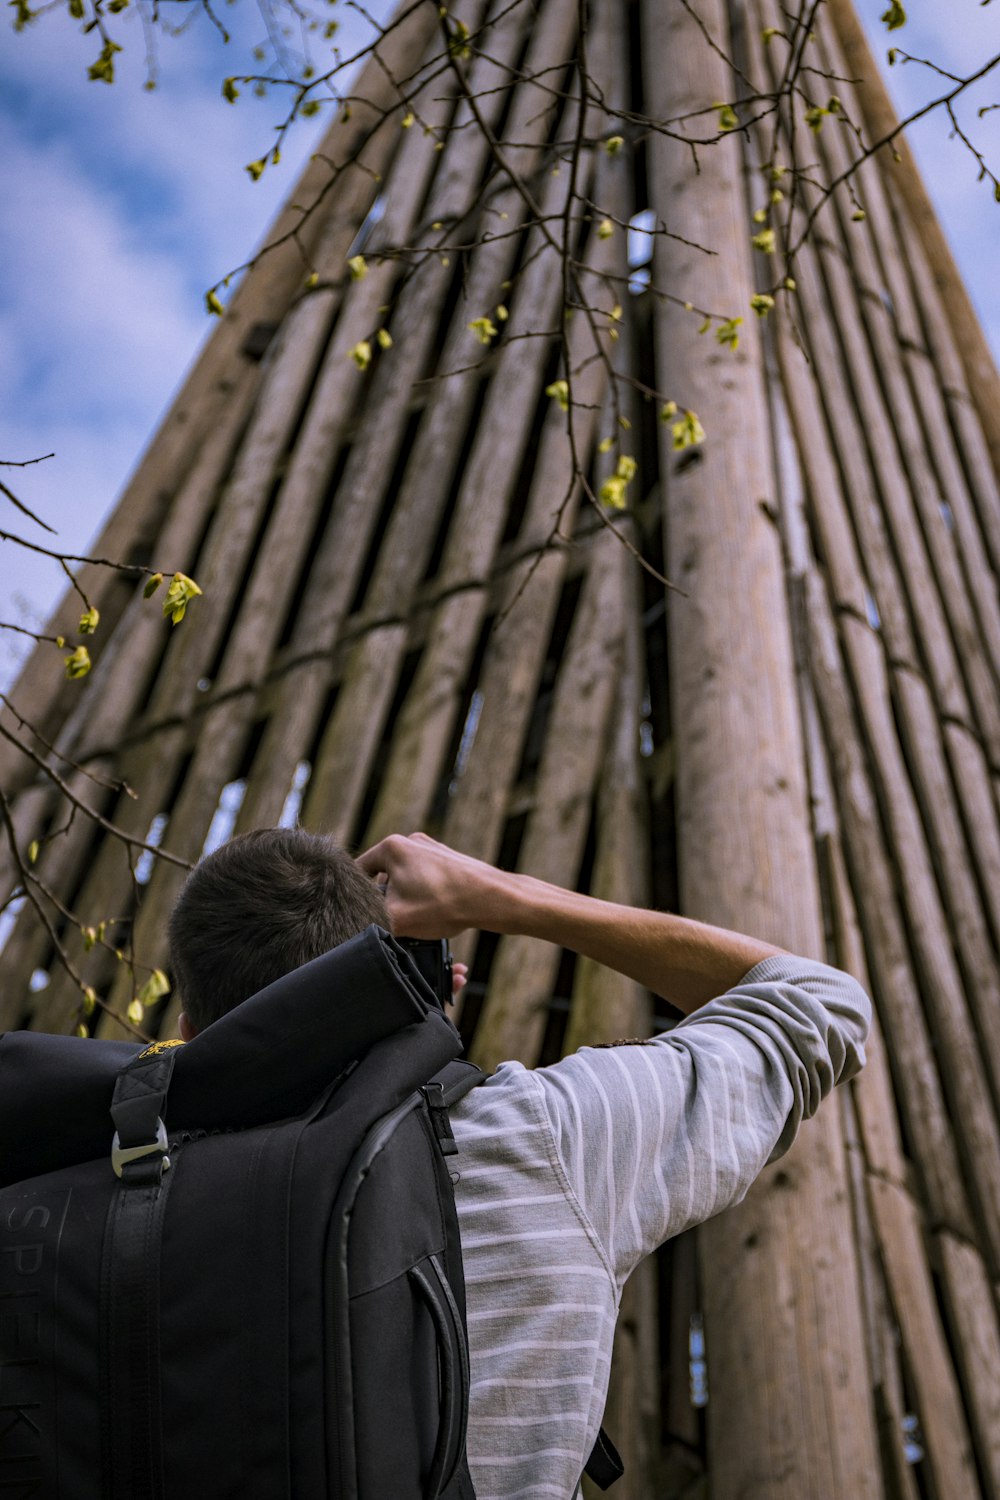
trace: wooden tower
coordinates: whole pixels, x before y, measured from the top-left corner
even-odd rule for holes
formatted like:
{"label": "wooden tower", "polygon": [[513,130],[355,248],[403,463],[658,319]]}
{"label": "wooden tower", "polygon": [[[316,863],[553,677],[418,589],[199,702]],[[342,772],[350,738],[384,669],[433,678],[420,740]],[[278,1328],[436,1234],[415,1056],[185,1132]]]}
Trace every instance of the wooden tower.
{"label": "wooden tower", "polygon": [[[4,716],[0,771],[7,812],[3,894],[30,884],[1,956],[0,1026],[123,1033],[57,960],[61,943],[80,980],[123,1016],[146,969],[165,963],[165,922],[184,868],[224,832],[298,818],[358,848],[389,832],[424,828],[472,854],[617,900],[671,907],[840,964],[871,986],[879,1016],[866,1075],[823,1111],[741,1205],[667,1247],[635,1277],[625,1298],[608,1423],[627,1456],[627,1500],[968,1500],[1000,1496],[1000,813],[1000,382],[904,144],[877,150],[827,202],[824,189],[895,125],[849,0],[828,0],[810,45],[821,92],[810,131],[781,80],[793,49],[777,1],[461,0],[444,19],[429,1],[403,7],[291,200],[158,431],[95,551],[192,575],[204,591],[174,631],[129,575],[88,567],[80,580],[102,617],[88,677],[67,682],[40,647],[10,697],[33,733]],[[461,1021],[476,1060],[552,1061],[566,1049],[668,1023],[629,982],[528,939],[458,944],[474,969]],[[776,286],[765,233],[784,164],[797,161],[798,224],[818,210],[786,289]],[[170,997],[145,1010],[145,1029],[170,1034],[177,1013]],[[52,628],[72,639],[80,604],[69,597]],[[750,299],[772,289],[777,306],[757,320]],[[68,798],[124,830],[129,846]]]}

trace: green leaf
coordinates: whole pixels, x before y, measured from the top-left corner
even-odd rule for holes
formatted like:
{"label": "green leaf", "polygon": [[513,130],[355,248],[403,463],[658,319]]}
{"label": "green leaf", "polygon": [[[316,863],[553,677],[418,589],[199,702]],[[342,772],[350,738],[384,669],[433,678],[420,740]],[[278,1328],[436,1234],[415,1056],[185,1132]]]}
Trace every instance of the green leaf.
{"label": "green leaf", "polygon": [[739,119],[732,104],[721,101],[715,101],[712,107],[717,110],[719,127],[721,132],[727,132],[739,128]]}
{"label": "green leaf", "polygon": [[139,1025],[142,1021],[144,1017],[143,1006],[139,1000],[135,998],[129,1005],[126,1012],[128,1020],[135,1025]]}
{"label": "green leaf", "polygon": [[214,290],[209,290],[205,295],[205,303],[207,311],[213,315],[221,317],[224,313],[225,309],[223,304]]}
{"label": "green leaf", "polygon": [[364,255],[358,254],[348,259],[347,264],[349,269],[351,280],[358,281],[362,279],[368,274],[368,268]]}
{"label": "green leaf", "polygon": [[612,237],[614,233],[615,226],[610,218],[605,217],[598,223],[596,231],[598,238],[602,240],[606,240]]}
{"label": "green leaf", "polygon": [[368,340],[362,340],[355,344],[349,352],[349,356],[361,371],[367,369],[371,362],[372,354],[372,346]]}
{"label": "green leaf", "polygon": [[239,97],[240,92],[236,86],[234,78],[230,77],[224,80],[222,87],[222,96],[229,102],[234,104]]}
{"label": "green leaf", "polygon": [[759,318],[766,317],[770,310],[774,309],[775,303],[775,298],[769,294],[759,293],[751,297],[750,305]]}
{"label": "green leaf", "polygon": [[29,844],[27,852],[28,861],[33,865],[37,862],[40,851],[40,845],[38,840],[34,840]]}
{"label": "green leaf", "polygon": [[163,581],[163,574],[158,572],[151,575],[144,587],[142,596],[146,599],[150,598],[156,591]]}
{"label": "green leaf", "polygon": [[553,382],[545,388],[545,394],[556,401],[562,410],[566,412],[569,408],[569,384],[564,378]]}
{"label": "green leaf", "polygon": [[80,618],[78,629],[80,634],[95,634],[100,620],[100,612],[93,606],[89,606],[83,613]]}
{"label": "green leaf", "polygon": [[768,255],[775,253],[776,247],[776,237],[774,228],[768,227],[753,236],[751,242],[754,248]]}
{"label": "green leaf", "polygon": [[901,28],[906,23],[907,17],[903,5],[897,0],[891,0],[888,9],[879,17],[886,25],[889,31]]}
{"label": "green leaf", "polygon": [[266,167],[266,159],[259,159],[248,164],[245,169],[251,177],[253,181],[257,181],[262,175]]}
{"label": "green leaf", "polygon": [[611,157],[617,156],[620,152],[624,144],[624,137],[620,135],[613,135],[606,140],[604,147],[606,154]]}

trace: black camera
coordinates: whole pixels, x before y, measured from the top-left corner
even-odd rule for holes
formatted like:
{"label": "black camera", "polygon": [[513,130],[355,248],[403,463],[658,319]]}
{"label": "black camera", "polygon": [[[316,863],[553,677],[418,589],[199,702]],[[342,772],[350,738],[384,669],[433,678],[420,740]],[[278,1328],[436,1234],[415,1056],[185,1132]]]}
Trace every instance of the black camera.
{"label": "black camera", "polygon": [[428,940],[402,937],[398,939],[401,946],[406,949],[420,973],[432,990],[441,1008],[453,1003],[452,975],[453,965],[450,947],[446,939]]}

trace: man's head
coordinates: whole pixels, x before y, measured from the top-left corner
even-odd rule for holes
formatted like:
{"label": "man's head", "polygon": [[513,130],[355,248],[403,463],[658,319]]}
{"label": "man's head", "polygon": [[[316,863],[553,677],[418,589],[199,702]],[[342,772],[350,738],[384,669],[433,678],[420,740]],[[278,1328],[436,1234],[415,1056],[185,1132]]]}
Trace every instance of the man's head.
{"label": "man's head", "polygon": [[390,928],[383,895],[349,855],[331,839],[298,829],[274,828],[239,835],[200,862],[187,879],[171,916],[169,933],[172,969],[187,1015],[186,1035],[199,1031],[276,979],[354,936],[373,923]]}

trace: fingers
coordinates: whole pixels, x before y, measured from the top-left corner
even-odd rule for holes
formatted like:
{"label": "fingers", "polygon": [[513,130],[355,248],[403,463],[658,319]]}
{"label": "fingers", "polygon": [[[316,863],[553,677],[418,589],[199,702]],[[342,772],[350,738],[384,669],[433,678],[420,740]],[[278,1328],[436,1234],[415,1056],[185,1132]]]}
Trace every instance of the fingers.
{"label": "fingers", "polygon": [[463,963],[455,961],[452,966],[452,990],[453,996],[457,996],[468,982],[468,966]]}

